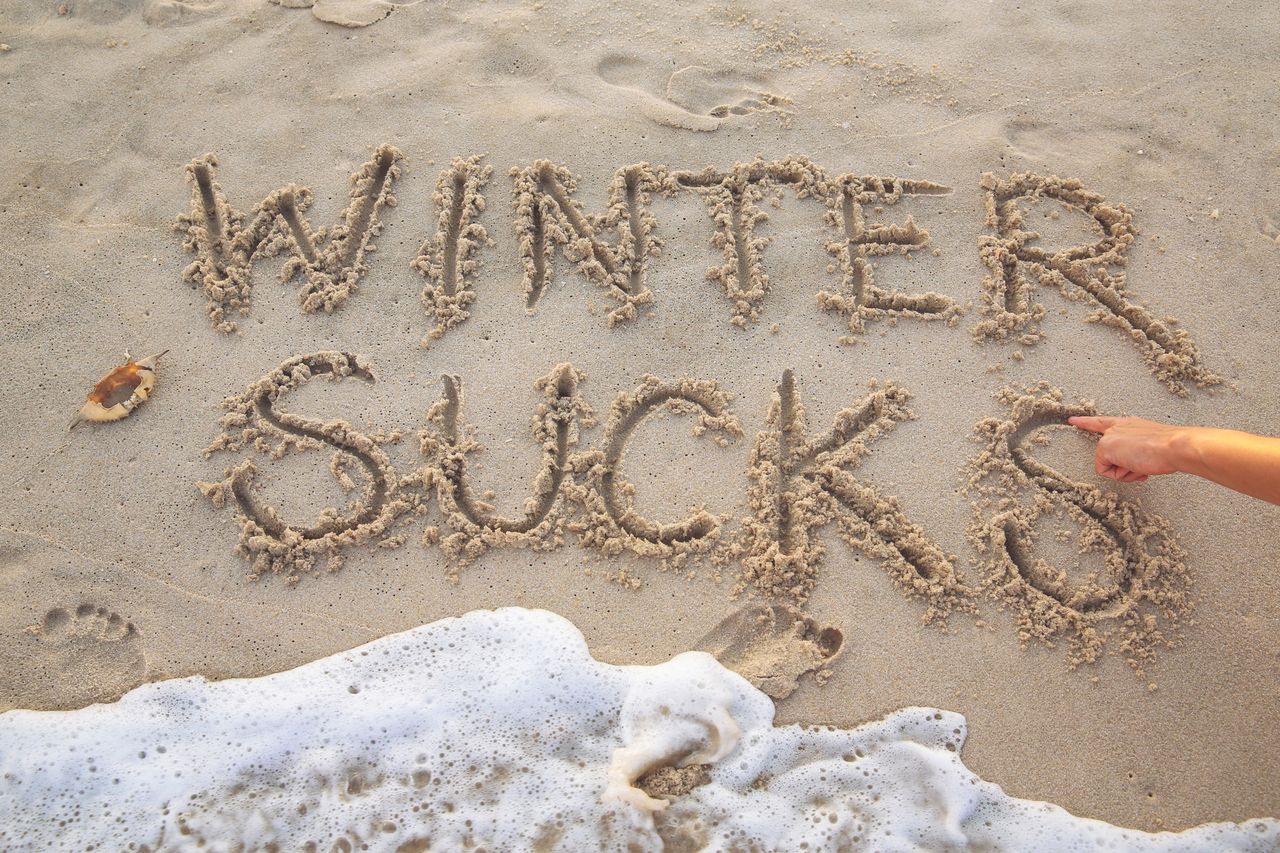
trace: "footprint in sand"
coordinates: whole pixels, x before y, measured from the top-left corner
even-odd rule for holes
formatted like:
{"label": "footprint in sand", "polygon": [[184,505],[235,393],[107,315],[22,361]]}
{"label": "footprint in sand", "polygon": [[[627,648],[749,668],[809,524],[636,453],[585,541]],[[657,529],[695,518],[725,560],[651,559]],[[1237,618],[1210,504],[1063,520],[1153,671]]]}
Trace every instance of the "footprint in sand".
{"label": "footprint in sand", "polygon": [[47,612],[41,622],[26,629],[37,641],[28,664],[35,676],[28,681],[40,687],[29,695],[15,697],[17,705],[36,709],[81,707],[96,702],[111,701],[146,680],[147,666],[141,635],[135,626],[116,613],[88,603],[72,608],[55,607]]}
{"label": "footprint in sand", "polygon": [[671,74],[663,85],[660,72],[647,66],[642,59],[620,54],[610,54],[596,64],[596,74],[609,86],[630,93],[645,116],[662,125],[705,132],[715,131],[734,118],[760,112],[771,112],[781,116],[787,115],[783,107],[791,102],[786,97],[763,90],[763,81],[726,69],[715,69],[696,65],[683,68]]}
{"label": "footprint in sand", "polygon": [[666,99],[694,113],[722,119],[728,117],[768,111],[781,112],[783,106],[790,103],[787,98],[754,88],[751,81],[732,71],[715,71],[702,66],[689,66],[673,73],[666,84]]}
{"label": "footprint in sand", "polygon": [[800,677],[809,672],[819,673],[837,658],[843,647],[843,634],[838,628],[820,625],[790,605],[747,605],[727,617],[700,640],[694,648],[709,652],[723,665],[741,675],[772,698],[783,699],[795,691]]}

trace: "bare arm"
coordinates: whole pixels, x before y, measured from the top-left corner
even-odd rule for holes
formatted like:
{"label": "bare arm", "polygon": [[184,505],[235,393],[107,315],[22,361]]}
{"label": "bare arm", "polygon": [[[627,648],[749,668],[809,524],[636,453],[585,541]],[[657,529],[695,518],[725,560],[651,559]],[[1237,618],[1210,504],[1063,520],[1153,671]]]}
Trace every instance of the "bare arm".
{"label": "bare arm", "polygon": [[1133,417],[1079,416],[1068,419],[1071,424],[1081,429],[1102,434],[1094,457],[1098,474],[1123,482],[1141,482],[1149,476],[1181,472],[1196,475],[1250,496],[1280,505],[1280,438],[1267,437],[1234,430],[1168,425]]}

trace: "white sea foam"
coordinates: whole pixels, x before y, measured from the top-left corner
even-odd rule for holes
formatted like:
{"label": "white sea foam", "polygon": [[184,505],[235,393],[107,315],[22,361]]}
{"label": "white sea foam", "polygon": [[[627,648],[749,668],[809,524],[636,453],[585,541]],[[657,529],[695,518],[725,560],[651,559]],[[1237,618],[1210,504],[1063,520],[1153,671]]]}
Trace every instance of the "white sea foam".
{"label": "white sea foam", "polygon": [[[1280,821],[1206,825],[1178,834],[1144,834],[1073,816],[1051,804],[1015,799],[971,773],[959,760],[966,725],[959,714],[913,707],[853,730],[772,726],[773,705],[765,695],[703,653],[688,653],[655,667],[618,667],[595,662],[575,626],[549,612],[510,608],[443,620],[278,675],[218,682],[189,678],[144,685],[115,703],[69,712],[10,711],[0,716],[0,848],[8,850],[308,850],[312,851],[563,850],[988,850],[1275,850],[1280,844]],[[659,764],[710,762],[710,781],[666,806],[629,785],[637,775]]]}

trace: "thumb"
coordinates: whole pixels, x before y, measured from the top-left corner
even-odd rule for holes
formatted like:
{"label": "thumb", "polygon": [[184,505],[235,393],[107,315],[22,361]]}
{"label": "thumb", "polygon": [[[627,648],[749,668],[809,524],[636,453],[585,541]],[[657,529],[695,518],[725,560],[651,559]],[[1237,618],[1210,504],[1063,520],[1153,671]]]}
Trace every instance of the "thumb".
{"label": "thumb", "polygon": [[1121,418],[1106,416],[1073,416],[1068,418],[1068,423],[1076,427],[1090,432],[1099,433],[1104,433],[1114,425]]}

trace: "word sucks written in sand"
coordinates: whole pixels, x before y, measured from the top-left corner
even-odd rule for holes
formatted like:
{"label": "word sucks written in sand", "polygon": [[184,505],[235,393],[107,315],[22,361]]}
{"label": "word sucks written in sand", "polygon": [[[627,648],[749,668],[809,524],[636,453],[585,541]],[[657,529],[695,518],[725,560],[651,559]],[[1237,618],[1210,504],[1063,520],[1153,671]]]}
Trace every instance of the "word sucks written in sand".
{"label": "word sucks written in sand", "polygon": [[[579,180],[567,167],[545,160],[510,169],[510,230],[516,241],[524,294],[512,303],[532,312],[545,297],[560,260],[611,299],[608,326],[635,321],[641,307],[659,298],[648,286],[648,274],[664,246],[653,200],[693,192],[706,206],[710,244],[722,259],[705,273],[727,302],[732,323],[743,328],[768,313],[772,283],[767,264],[766,204],[780,207],[788,194],[815,206],[817,234],[831,259],[823,272],[832,282],[815,290],[816,306],[846,319],[841,343],[852,343],[873,320],[940,320],[945,328],[957,324],[964,308],[954,297],[934,292],[908,293],[880,281],[877,258],[918,255],[930,245],[930,233],[910,215],[884,223],[876,218],[908,198],[951,193],[949,188],[931,181],[851,174],[832,175],[803,156],[774,161],[759,159],[725,169],[677,170],[644,162],[618,168],[607,186],[604,213],[589,214],[579,199]],[[1045,309],[1033,295],[1037,283],[1094,307],[1089,319],[1120,330],[1137,345],[1151,372],[1175,394],[1222,381],[1204,365],[1191,337],[1134,300],[1122,271],[1135,230],[1132,212],[1069,179],[1020,173],[1003,179],[987,173],[981,177],[989,232],[978,237],[979,256],[989,272],[980,289],[980,318],[971,331],[977,340],[1037,344]],[[212,325],[224,332],[236,332],[235,316],[249,313],[254,266],[260,260],[284,254],[281,282],[300,281],[300,302],[304,312],[332,312],[354,294],[367,272],[386,210],[395,207],[405,159],[398,149],[384,144],[351,176],[350,203],[332,228],[313,229],[305,214],[314,196],[309,188],[291,183],[272,191],[247,215],[232,206],[216,178],[217,158],[211,153],[187,165],[192,201],[176,224],[193,259],[183,277],[205,291]],[[432,327],[424,335],[424,346],[462,324],[484,289],[484,254],[496,244],[489,201],[494,169],[481,156],[457,157],[436,178],[434,226],[408,264],[422,276],[421,302]],[[1026,205],[1048,199],[1083,217],[1096,240],[1051,250],[1027,224]]]}
{"label": "word sucks written in sand", "polygon": [[[289,395],[313,380],[374,382],[373,368],[357,354],[327,351],[293,357],[224,403],[220,434],[205,452],[241,454],[218,480],[198,485],[215,506],[231,510],[240,528],[238,550],[251,563],[251,578],[277,574],[293,585],[309,574],[340,569],[351,546],[402,547],[416,524],[423,547],[440,549],[451,579],[494,548],[560,549],[569,539],[607,559],[628,552],[679,572],[704,563],[718,575],[732,566],[742,589],[768,601],[804,605],[818,582],[825,551],[821,532],[830,526],[845,544],[879,561],[902,593],[922,603],[922,621],[944,625],[953,612],[975,613],[979,591],[962,577],[956,556],[948,553],[905,513],[900,501],[857,475],[861,463],[883,442],[892,453],[894,427],[913,417],[906,388],[874,382],[867,394],[836,413],[828,430],[812,430],[806,420],[801,384],[790,370],[783,372],[749,454],[747,510],[742,518],[696,505],[680,520],[662,524],[641,514],[625,464],[644,420],[663,415],[684,417],[712,454],[747,435],[728,391],[712,379],[642,377],[635,387],[618,393],[601,420],[582,391],[588,377],[570,364],[558,364],[534,383],[540,397],[530,427],[540,463],[521,513],[504,517],[488,502],[495,495],[476,480],[474,469],[485,451],[468,421],[464,379],[449,375],[418,436],[419,461],[411,471],[398,471],[383,446],[402,440],[403,433],[366,435],[341,419],[317,420],[291,410]],[[1091,406],[1063,403],[1060,393],[1039,385],[1027,393],[1005,388],[998,398],[1011,408],[1011,418],[982,421],[977,428],[986,448],[972,466],[971,488],[979,495],[971,538],[983,561],[979,586],[1017,612],[1022,641],[1069,638],[1071,666],[1096,661],[1111,634],[1123,634],[1122,653],[1140,672],[1189,608],[1184,558],[1165,522],[1114,496],[1069,480],[1029,453],[1039,431]],[[259,462],[308,451],[331,452],[328,470],[350,500],[345,508],[323,508],[310,523],[289,521],[263,499],[255,483]],[[1055,499],[1084,529],[1081,548],[1104,552],[1110,579],[1091,577],[1079,589],[1033,553],[1033,525]],[[621,567],[610,577],[628,588],[641,585],[641,578]],[[1021,490],[1037,493],[1030,507],[1019,506],[1010,498]]]}

